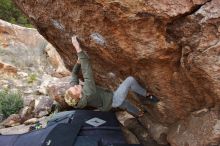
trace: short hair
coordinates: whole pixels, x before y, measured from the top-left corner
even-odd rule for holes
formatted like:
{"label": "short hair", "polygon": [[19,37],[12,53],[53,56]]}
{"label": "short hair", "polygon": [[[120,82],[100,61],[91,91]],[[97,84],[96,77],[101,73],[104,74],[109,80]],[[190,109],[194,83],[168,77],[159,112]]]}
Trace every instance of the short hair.
{"label": "short hair", "polygon": [[70,106],[75,107],[79,101],[80,100],[79,96],[81,95],[79,94],[80,95],[74,94],[72,94],[71,90],[67,89],[69,90],[66,90],[64,98],[66,103]]}

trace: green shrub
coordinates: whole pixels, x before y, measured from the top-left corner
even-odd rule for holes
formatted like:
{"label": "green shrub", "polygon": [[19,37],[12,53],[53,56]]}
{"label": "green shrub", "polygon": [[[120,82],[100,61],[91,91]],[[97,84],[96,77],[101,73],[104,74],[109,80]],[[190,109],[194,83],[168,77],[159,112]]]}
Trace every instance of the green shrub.
{"label": "green shrub", "polygon": [[19,92],[15,92],[14,90],[14,92],[10,91],[7,89],[0,91],[0,113],[2,113],[5,118],[6,118],[12,114],[14,114],[18,112],[23,106],[23,100],[21,94]]}
{"label": "green shrub", "polygon": [[37,79],[37,75],[35,74],[29,74],[27,78],[27,82],[30,83],[34,83]]}
{"label": "green shrub", "polygon": [[24,16],[20,10],[16,8],[15,4],[11,1],[13,0],[0,0],[0,19],[2,19],[11,23],[21,25],[27,27],[32,27],[32,26],[28,20],[26,16]]}

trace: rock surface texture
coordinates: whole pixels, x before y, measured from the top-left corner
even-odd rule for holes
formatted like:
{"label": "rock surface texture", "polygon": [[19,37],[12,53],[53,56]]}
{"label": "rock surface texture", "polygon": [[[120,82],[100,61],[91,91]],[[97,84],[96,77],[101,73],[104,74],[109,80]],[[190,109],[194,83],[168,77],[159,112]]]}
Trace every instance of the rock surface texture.
{"label": "rock surface texture", "polygon": [[189,145],[201,146],[206,145],[219,146],[220,142],[219,140],[220,132],[220,124],[219,115],[218,111],[205,112],[208,110],[204,109],[200,111],[192,113],[189,117],[185,119],[178,122],[171,127],[168,135],[168,139],[171,144],[172,145],[176,146]]}
{"label": "rock surface texture", "polygon": [[[54,1],[50,0],[14,0],[18,7],[27,15],[38,30],[46,39],[56,47],[58,52],[64,60],[64,62],[69,69],[73,66],[76,60],[75,51],[71,43],[70,37],[74,34],[78,35],[84,47],[84,50],[87,51],[92,61],[96,83],[104,86],[108,86],[114,89],[117,83],[129,75],[135,76],[149,91],[160,98],[160,102],[156,105],[147,106],[149,114],[144,115],[149,117],[153,120],[169,128],[180,121],[186,119],[190,122],[194,117],[190,116],[192,112],[206,108],[208,109],[207,114],[198,119],[207,122],[207,118],[213,118],[219,121],[220,89],[220,0],[163,0],[159,1],[153,0],[139,0],[137,1],[129,0],[58,0]],[[194,127],[189,124],[185,128],[192,137],[200,136],[205,139],[204,143],[192,142],[199,140],[184,137],[180,140],[181,136],[167,139],[172,146],[185,146],[186,142],[188,146],[198,146],[212,144],[220,141],[219,128],[216,133],[211,130],[203,131],[207,135],[211,135],[216,138],[203,137],[203,134],[196,135],[199,131],[198,127]],[[214,113],[210,111],[214,108],[218,116],[207,116]],[[181,141],[176,145],[174,139]]]}

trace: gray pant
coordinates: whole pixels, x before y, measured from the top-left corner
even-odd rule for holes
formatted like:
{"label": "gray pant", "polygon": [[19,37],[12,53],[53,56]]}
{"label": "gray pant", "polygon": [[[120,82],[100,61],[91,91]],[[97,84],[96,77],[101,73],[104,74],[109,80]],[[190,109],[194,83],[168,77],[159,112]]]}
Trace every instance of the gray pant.
{"label": "gray pant", "polygon": [[113,98],[112,107],[119,107],[123,102],[126,98],[128,94],[129,89],[130,90],[140,95],[145,96],[146,96],[147,92],[143,87],[141,87],[135,79],[134,77],[130,76],[128,77],[124,80],[113,94]]}

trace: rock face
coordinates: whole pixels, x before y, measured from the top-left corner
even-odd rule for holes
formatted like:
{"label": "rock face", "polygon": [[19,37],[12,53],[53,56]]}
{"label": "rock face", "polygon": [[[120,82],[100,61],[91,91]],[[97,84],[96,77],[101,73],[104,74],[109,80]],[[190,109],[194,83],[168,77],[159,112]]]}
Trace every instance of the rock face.
{"label": "rock face", "polygon": [[201,110],[200,112],[196,112],[191,115],[187,118],[178,122],[172,126],[170,131],[168,135],[168,139],[170,142],[172,146],[191,145],[199,146],[200,145],[214,145],[218,146],[220,143],[219,137],[220,133],[220,126],[219,113],[215,111],[207,112],[207,110]]}
{"label": "rock face", "polygon": [[[193,112],[205,108],[211,109],[214,108],[219,112],[220,98],[220,12],[220,0],[179,0],[175,1],[169,0],[141,0],[137,1],[127,0],[110,0],[106,1],[102,0],[60,0],[54,1],[36,0],[14,0],[18,7],[27,15],[38,30],[45,38],[57,48],[58,52],[64,60],[64,63],[71,69],[76,60],[74,47],[72,47],[70,37],[74,34],[78,35],[85,49],[88,53],[92,61],[95,78],[97,84],[114,88],[117,83],[129,75],[135,76],[149,91],[160,98],[160,102],[154,106],[147,106],[148,111],[153,119],[168,127],[173,124],[188,117]],[[191,146],[203,145],[190,142],[187,144]],[[207,138],[207,141],[204,145],[211,144],[212,140]],[[205,117],[200,120],[207,120]],[[215,119],[220,119],[216,115]],[[220,139],[219,134],[216,139]]]}
{"label": "rock face", "polygon": [[0,73],[2,74],[13,75],[17,74],[17,68],[11,65],[1,62],[0,63]]}
{"label": "rock face", "polygon": [[[10,74],[15,73],[17,69],[8,65],[3,65],[6,63],[11,64],[20,69],[24,70],[28,68],[33,68],[35,69],[31,71],[34,72],[41,71],[47,72],[45,71],[50,71],[49,69],[53,67],[53,69],[56,74],[60,74],[60,76],[66,76],[70,74],[70,72],[66,69],[62,60],[54,47],[49,43],[38,33],[36,29],[22,27],[17,25],[11,24],[2,20],[0,20],[0,61],[1,59],[0,66],[0,70],[1,72]],[[45,54],[47,54],[47,58],[46,56]]]}

